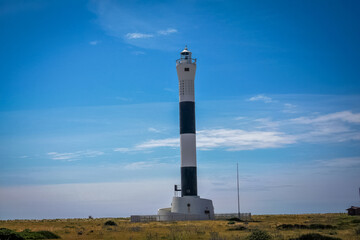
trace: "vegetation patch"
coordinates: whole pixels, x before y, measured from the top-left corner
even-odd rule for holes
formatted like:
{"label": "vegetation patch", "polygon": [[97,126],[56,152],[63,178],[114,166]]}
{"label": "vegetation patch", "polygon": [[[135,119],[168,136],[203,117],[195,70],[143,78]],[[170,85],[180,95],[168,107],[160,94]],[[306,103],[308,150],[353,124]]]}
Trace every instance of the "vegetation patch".
{"label": "vegetation patch", "polygon": [[283,224],[278,226],[277,225],[277,229],[291,230],[294,229],[336,229],[336,227],[332,225],[316,224],[305,225],[299,224]]}
{"label": "vegetation patch", "polygon": [[238,226],[234,226],[234,227],[227,229],[230,231],[242,231],[247,230],[247,228],[243,226],[239,225]]}
{"label": "vegetation patch", "polygon": [[13,240],[18,240],[47,239],[57,239],[61,238],[57,235],[49,231],[40,231],[32,232],[31,230],[27,229],[21,232],[16,232],[12,230],[4,228],[1,228],[0,231],[0,239]]}
{"label": "vegetation patch", "polygon": [[358,219],[354,219],[353,218],[352,223],[360,223],[360,218]]}
{"label": "vegetation patch", "polygon": [[20,236],[20,235],[13,231],[9,229],[5,228],[0,228],[0,239],[15,240],[23,240],[25,239]]}
{"label": "vegetation patch", "polygon": [[306,234],[302,235],[298,238],[289,239],[292,240],[342,240],[339,238],[332,237],[321,235],[322,234],[313,233],[309,233],[311,234]]}
{"label": "vegetation patch", "polygon": [[117,225],[114,221],[110,220],[107,221],[103,224],[106,226],[117,226]]}
{"label": "vegetation patch", "polygon": [[251,234],[246,238],[249,240],[271,240],[272,238],[272,236],[267,232],[262,230],[256,229],[254,230],[253,230]]}
{"label": "vegetation patch", "polygon": [[228,221],[241,222],[242,220],[236,217],[232,217],[234,218],[225,219]]}

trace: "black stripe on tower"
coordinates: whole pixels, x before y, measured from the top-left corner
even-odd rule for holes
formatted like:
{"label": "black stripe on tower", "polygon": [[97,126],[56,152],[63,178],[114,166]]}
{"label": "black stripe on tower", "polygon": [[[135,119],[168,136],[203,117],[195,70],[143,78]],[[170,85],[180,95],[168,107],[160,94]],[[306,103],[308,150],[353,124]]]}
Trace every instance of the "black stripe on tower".
{"label": "black stripe on tower", "polygon": [[180,116],[180,134],[187,133],[195,133],[195,102],[189,101],[179,102]]}
{"label": "black stripe on tower", "polygon": [[197,171],[196,167],[181,167],[181,190],[182,196],[197,196]]}

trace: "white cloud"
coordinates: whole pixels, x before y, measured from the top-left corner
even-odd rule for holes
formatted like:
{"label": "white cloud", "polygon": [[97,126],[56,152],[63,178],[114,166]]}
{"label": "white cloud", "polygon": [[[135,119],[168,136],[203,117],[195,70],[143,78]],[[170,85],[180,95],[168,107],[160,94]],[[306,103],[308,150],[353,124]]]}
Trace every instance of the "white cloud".
{"label": "white cloud", "polygon": [[155,36],[153,34],[137,33],[128,33],[124,36],[128,39],[138,39],[151,38]]}
{"label": "white cloud", "polygon": [[[238,129],[218,129],[214,130],[202,130],[197,132],[197,147],[202,150],[208,150],[216,148],[224,148],[227,150],[231,151],[248,150],[266,148],[272,148],[281,147],[285,145],[295,143],[295,138],[291,136],[280,132],[252,131],[246,131]],[[179,138],[166,138],[168,139],[151,140],[141,144],[137,145],[136,148],[141,149],[145,149],[161,147],[179,147]]]}
{"label": "white cloud", "polygon": [[273,102],[272,98],[268,97],[264,95],[260,94],[261,95],[257,95],[252,97],[247,100],[250,101],[262,101],[266,103],[268,103]]}
{"label": "white cloud", "polygon": [[178,32],[177,29],[171,28],[169,28],[165,30],[159,30],[158,33],[160,35],[167,35]]}
{"label": "white cloud", "polygon": [[90,41],[89,44],[92,45],[96,45],[100,43],[100,41],[94,40],[95,41]]}
{"label": "white cloud", "polygon": [[240,116],[238,117],[236,117],[235,120],[241,120],[246,119],[246,117]]}
{"label": "white cloud", "polygon": [[60,160],[73,161],[78,160],[84,158],[90,158],[99,156],[104,154],[104,152],[98,151],[87,150],[85,151],[81,151],[64,153],[52,152],[47,153],[47,155],[49,155],[52,160]]}
{"label": "white cloud", "polygon": [[326,167],[343,168],[356,167],[360,167],[360,157],[351,157],[347,158],[339,158],[328,160],[320,160],[317,162],[321,165],[320,166]]}
{"label": "white cloud", "polygon": [[[235,151],[259,149],[274,148],[284,147],[284,146],[301,142],[321,143],[330,142],[343,142],[352,140],[356,141],[360,140],[360,132],[351,124],[357,124],[359,115],[349,112],[339,112],[321,116],[313,117],[302,117],[288,120],[274,121],[268,118],[261,118],[253,120],[260,125],[252,127],[260,130],[228,129],[211,129],[201,130],[197,132],[197,146],[199,150],[211,150],[221,148],[230,151]],[[161,147],[179,147],[179,137],[174,138],[158,139],[149,140],[134,147],[136,151]],[[149,131],[155,131],[155,129],[149,129]],[[243,119],[242,116],[237,119]]]}
{"label": "white cloud", "polygon": [[141,144],[137,145],[136,148],[141,150],[142,149],[146,149],[160,147],[179,147],[180,143],[179,138],[168,138],[166,139],[154,140],[150,140]]}
{"label": "white cloud", "polygon": [[200,149],[224,148],[227,150],[232,151],[249,150],[267,148],[276,148],[281,147],[285,145],[292,144],[296,142],[296,140],[293,136],[287,135],[281,132],[271,131],[248,131],[237,129],[218,129],[214,130],[203,130],[198,132],[197,145]]}
{"label": "white cloud", "polygon": [[360,113],[355,113],[355,114],[349,111],[341,111],[343,112],[338,112],[324,115],[315,117],[301,117],[293,119],[291,120],[293,121],[300,124],[304,124],[321,123],[332,121],[336,121],[336,120],[350,123],[354,123],[359,124],[360,122]]}
{"label": "white cloud", "polygon": [[128,148],[117,148],[113,149],[113,151],[118,152],[125,152],[123,153],[127,152],[131,152],[132,150]]}
{"label": "white cloud", "polygon": [[150,132],[158,133],[162,131],[161,130],[151,127],[149,127],[148,130]]}
{"label": "white cloud", "polygon": [[131,53],[138,56],[139,55],[145,55],[146,53],[142,51],[134,51]]}
{"label": "white cloud", "polygon": [[155,165],[151,162],[147,162],[141,161],[139,162],[135,162],[125,165],[124,169],[129,170],[136,170],[148,168],[152,167]]}
{"label": "white cloud", "polygon": [[269,129],[277,129],[280,125],[280,123],[275,121],[273,121],[268,118],[258,118],[260,119],[256,119],[253,121],[260,123],[260,126],[255,127],[257,128],[262,129],[264,128]]}
{"label": "white cloud", "polygon": [[[151,161],[140,161],[127,164],[124,167],[125,170],[139,170],[149,168],[155,169],[153,168],[167,167],[171,166],[175,168],[176,167],[178,167],[178,165],[177,163],[175,167],[174,165],[174,164],[170,162],[162,162],[158,160],[155,160]],[[169,158],[168,156],[167,159]]]}
{"label": "white cloud", "polygon": [[283,112],[288,113],[295,113],[297,112],[296,109],[297,106],[293,104],[287,103],[284,104],[284,108]]}

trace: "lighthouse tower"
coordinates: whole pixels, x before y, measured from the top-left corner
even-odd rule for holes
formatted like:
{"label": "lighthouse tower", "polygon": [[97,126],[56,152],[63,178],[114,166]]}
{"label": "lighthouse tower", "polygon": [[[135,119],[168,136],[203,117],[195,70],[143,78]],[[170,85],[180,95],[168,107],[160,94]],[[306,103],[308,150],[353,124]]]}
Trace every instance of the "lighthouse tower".
{"label": "lighthouse tower", "polygon": [[[161,221],[178,220],[201,220],[214,219],[214,208],[211,200],[200,198],[197,191],[197,173],[196,150],[195,112],[195,103],[194,84],[196,69],[196,59],[192,59],[192,54],[186,47],[180,54],[180,59],[176,60],[176,66],[179,83],[179,107],[180,129],[181,172],[181,197],[177,196],[174,196],[172,201],[171,208],[163,208],[158,210],[159,220]],[[180,191],[176,185],[175,187],[175,191]]]}
{"label": "lighthouse tower", "polygon": [[179,105],[180,127],[180,139],[181,161],[181,196],[197,196],[197,181],[196,158],[196,144],[195,121],[195,105],[194,84],[196,69],[196,59],[192,59],[191,53],[186,46],[180,55],[180,59],[176,61],[176,66],[179,83]]}

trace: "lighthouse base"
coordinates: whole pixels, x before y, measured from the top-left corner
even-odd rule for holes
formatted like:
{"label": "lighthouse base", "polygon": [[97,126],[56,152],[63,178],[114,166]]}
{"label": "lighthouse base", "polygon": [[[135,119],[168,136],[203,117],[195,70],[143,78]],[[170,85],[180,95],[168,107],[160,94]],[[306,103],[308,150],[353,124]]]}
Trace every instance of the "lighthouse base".
{"label": "lighthouse base", "polygon": [[196,220],[210,220],[214,219],[214,209],[213,205],[212,200],[200,198],[199,196],[186,196],[182,197],[173,197],[171,208],[163,208],[158,210],[158,221],[175,221]]}

